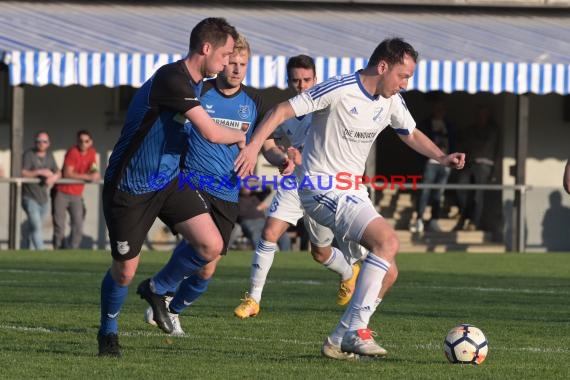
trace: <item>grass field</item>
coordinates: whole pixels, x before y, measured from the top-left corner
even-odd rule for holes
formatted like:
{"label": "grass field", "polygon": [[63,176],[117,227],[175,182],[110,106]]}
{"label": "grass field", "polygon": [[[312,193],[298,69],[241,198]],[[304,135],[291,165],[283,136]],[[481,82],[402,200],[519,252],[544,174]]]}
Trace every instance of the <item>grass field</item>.
{"label": "grass field", "polygon": [[[266,287],[260,316],[243,321],[233,317],[233,311],[248,285],[250,253],[232,253],[223,260],[207,294],[189,308],[181,318],[187,337],[171,338],[143,322],[142,314],[146,304],[135,295],[136,283],[155,272],[168,257],[167,253],[145,252],[119,321],[123,359],[96,358],[96,337],[99,315],[99,285],[111,259],[108,253],[95,251],[27,252],[0,251],[0,379],[63,378],[142,379],[188,378],[319,379],[375,378],[390,379],[570,379],[570,254],[399,254],[400,278],[371,321],[371,327],[378,332],[381,344],[390,351],[387,359],[346,363],[328,360],[320,356],[320,344],[339,319],[342,309],[334,304],[337,282],[335,275],[312,262],[307,253],[278,253]],[[475,324],[486,333],[490,346],[487,360],[480,366],[448,364],[443,354],[442,341],[449,328],[464,322]]]}

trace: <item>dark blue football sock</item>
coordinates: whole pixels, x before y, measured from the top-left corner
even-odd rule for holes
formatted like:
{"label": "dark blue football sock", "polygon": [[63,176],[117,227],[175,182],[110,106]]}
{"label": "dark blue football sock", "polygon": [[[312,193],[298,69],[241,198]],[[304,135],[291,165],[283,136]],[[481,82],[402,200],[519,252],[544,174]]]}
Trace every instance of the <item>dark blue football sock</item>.
{"label": "dark blue football sock", "polygon": [[117,320],[122,306],[128,294],[128,286],[122,286],[116,283],[112,277],[109,269],[103,279],[101,286],[101,313],[100,328],[99,332],[104,335],[111,333],[118,333],[118,324]]}
{"label": "dark blue football sock", "polygon": [[198,255],[198,254],[191,245],[184,241],[182,241],[176,247],[170,259],[167,263],[152,279],[155,293],[161,295],[176,289],[181,282],[187,277],[195,273],[209,262]]}
{"label": "dark blue football sock", "polygon": [[188,306],[189,306],[197,299],[206,292],[210,279],[202,279],[198,274],[194,274],[183,281],[180,286],[176,294],[170,304],[170,311],[179,314]]}

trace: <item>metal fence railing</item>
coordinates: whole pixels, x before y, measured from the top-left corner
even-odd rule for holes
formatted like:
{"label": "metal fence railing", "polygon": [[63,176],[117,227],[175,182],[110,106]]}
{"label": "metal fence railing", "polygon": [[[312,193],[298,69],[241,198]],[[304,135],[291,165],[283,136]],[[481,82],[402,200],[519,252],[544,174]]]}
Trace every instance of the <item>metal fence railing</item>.
{"label": "metal fence railing", "polygon": [[[525,231],[526,209],[526,193],[533,188],[527,185],[474,184],[459,184],[449,183],[445,185],[428,184],[416,183],[414,189],[420,190],[425,189],[462,190],[509,191],[514,193],[513,214],[505,217],[512,218],[513,234],[511,244],[512,250],[522,252],[525,250]],[[22,216],[20,211],[22,188],[23,183],[39,183],[39,180],[34,178],[0,178],[0,183],[8,183],[10,190],[8,206],[8,247],[11,249],[20,249]],[[86,182],[68,179],[60,179],[56,183],[81,183],[91,186],[99,186],[98,197],[96,201],[97,209],[101,211],[100,202],[100,197],[103,181],[91,182]],[[383,187],[385,183],[378,182],[375,187],[369,184],[365,185],[370,189],[375,191],[379,188]],[[394,185],[397,189],[399,185],[405,186],[400,189],[412,189],[413,184],[409,182]],[[93,202],[92,198],[88,201]]]}

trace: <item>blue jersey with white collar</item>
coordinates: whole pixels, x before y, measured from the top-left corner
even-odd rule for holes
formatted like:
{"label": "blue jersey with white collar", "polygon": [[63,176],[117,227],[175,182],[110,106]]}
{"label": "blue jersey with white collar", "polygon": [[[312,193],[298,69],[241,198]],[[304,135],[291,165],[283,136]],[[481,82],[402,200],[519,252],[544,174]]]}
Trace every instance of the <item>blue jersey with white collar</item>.
{"label": "blue jersey with white collar", "polygon": [[[239,186],[234,168],[234,161],[240,151],[237,144],[226,145],[210,143],[195,129],[188,122],[185,127],[189,136],[188,150],[185,156],[183,167],[184,175],[200,190],[226,201],[238,203]],[[215,85],[215,79],[205,81],[200,98],[203,107],[216,123],[223,127],[243,130],[246,135],[246,142],[250,140],[257,122],[261,120],[268,109],[257,89],[242,85],[239,91],[230,96],[225,95],[218,90]]]}

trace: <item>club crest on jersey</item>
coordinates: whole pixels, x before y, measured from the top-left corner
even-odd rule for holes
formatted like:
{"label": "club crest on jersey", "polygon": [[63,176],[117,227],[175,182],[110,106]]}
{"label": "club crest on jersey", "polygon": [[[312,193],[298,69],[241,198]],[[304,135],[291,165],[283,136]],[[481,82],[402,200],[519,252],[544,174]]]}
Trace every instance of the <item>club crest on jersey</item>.
{"label": "club crest on jersey", "polygon": [[378,111],[378,109],[374,111],[373,121],[377,122],[375,121],[381,120],[384,109],[382,106]]}
{"label": "club crest on jersey", "polygon": [[249,106],[247,105],[239,105],[238,114],[240,118],[244,119],[248,119],[251,115],[251,111]]}
{"label": "club crest on jersey", "polygon": [[117,250],[119,254],[124,255],[128,253],[130,249],[130,247],[128,243],[128,241],[117,241]]}

